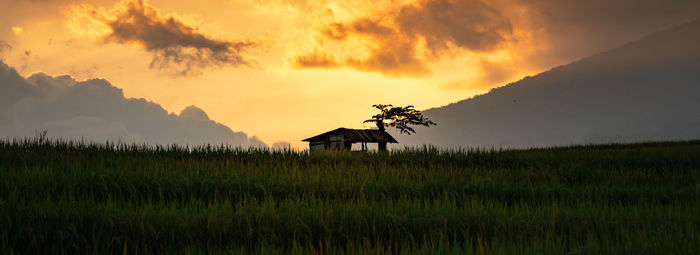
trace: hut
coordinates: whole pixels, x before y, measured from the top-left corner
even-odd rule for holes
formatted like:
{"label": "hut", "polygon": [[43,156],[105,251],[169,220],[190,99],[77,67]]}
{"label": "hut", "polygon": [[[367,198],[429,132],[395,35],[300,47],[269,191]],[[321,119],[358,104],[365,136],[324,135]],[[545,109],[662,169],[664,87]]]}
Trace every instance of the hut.
{"label": "hut", "polygon": [[350,150],[353,143],[361,143],[364,151],[367,147],[367,143],[377,143],[380,150],[386,150],[386,143],[398,143],[391,135],[384,131],[375,129],[357,129],[339,128],[303,140],[301,141],[308,142],[310,150]]}

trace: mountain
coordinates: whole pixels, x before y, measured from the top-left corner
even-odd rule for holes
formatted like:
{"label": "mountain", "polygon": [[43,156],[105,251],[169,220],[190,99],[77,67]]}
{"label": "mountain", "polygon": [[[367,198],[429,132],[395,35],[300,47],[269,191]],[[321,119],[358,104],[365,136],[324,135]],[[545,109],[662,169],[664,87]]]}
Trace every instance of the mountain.
{"label": "mountain", "polygon": [[616,49],[568,64],[493,90],[488,93],[445,106],[424,111],[424,115],[437,122],[438,126],[416,129],[417,133],[411,136],[403,135],[394,136],[404,145],[431,144],[445,146],[517,148],[596,143],[700,139],[700,19],[672,29],[654,34]]}
{"label": "mountain", "polygon": [[48,138],[79,140],[90,142],[119,141],[127,143],[142,143],[166,145],[173,144],[198,146],[206,144],[251,147],[267,147],[264,143],[255,137],[249,137],[246,133],[233,131],[228,127],[211,119],[203,110],[195,106],[188,106],[178,114],[168,112],[159,104],[140,98],[126,98],[121,90],[103,79],[97,79],[78,81],[68,75],[58,76],[50,76],[43,73],[36,73],[26,78],[19,75],[15,69],[7,65],[0,58],[0,139],[25,138],[33,138],[40,132],[45,131]]}

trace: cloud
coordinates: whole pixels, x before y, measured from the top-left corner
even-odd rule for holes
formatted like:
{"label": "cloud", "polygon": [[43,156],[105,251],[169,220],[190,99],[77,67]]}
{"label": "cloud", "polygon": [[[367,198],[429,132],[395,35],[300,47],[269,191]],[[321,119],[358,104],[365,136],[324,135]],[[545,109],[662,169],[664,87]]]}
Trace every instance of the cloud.
{"label": "cloud", "polygon": [[579,144],[687,140],[700,138],[700,102],[696,95],[700,94],[700,35],[700,19],[681,26],[652,35],[619,48],[565,65],[493,90],[488,93],[448,105],[423,111],[424,115],[439,124],[429,128],[422,127],[416,128],[417,134],[409,136],[397,134],[396,138],[404,145],[431,144],[450,147],[459,146],[490,148],[517,148],[557,146]]}
{"label": "cloud", "polygon": [[[541,0],[419,0],[414,2],[396,1],[398,6],[369,11],[357,11],[362,15],[349,19],[340,17],[318,27],[319,44],[314,51],[291,58],[298,68],[337,68],[344,67],[391,76],[419,76],[432,74],[430,64],[458,56],[466,56],[474,62],[482,62],[486,55],[507,51],[512,57],[507,62],[499,61],[509,67],[517,66],[519,70],[533,70],[538,71],[617,47],[625,43],[647,35],[697,18],[700,11],[700,1],[692,0],[667,1],[661,0],[601,0],[579,1]],[[477,67],[478,71],[494,70],[500,73],[494,75],[477,73],[468,75],[486,77],[485,83],[505,77],[503,68],[490,68],[485,64]],[[309,65],[307,60],[316,60],[319,56],[336,60],[334,65]]]}
{"label": "cloud", "polygon": [[489,51],[497,48],[504,42],[511,39],[512,25],[501,13],[478,0],[459,1],[441,0],[432,0],[406,5],[393,13],[387,13],[378,17],[362,17],[347,23],[332,23],[320,29],[320,33],[325,40],[341,42],[353,39],[364,40],[363,48],[367,55],[364,59],[353,56],[345,56],[340,62],[319,61],[323,63],[335,63],[335,65],[314,65],[308,63],[320,63],[312,60],[328,60],[336,57],[324,52],[315,52],[294,58],[293,62],[299,67],[320,67],[331,68],[345,66],[364,71],[379,72],[389,76],[421,76],[431,74],[427,63],[448,53],[449,49],[455,47],[473,51]]}
{"label": "cloud", "polygon": [[650,34],[676,26],[700,17],[700,1],[692,0],[677,0],[673,1],[659,0],[601,0],[579,1],[537,0],[511,0],[516,7],[508,11],[521,29],[530,33],[535,39],[534,43],[548,46],[536,52],[529,57],[529,61],[545,67],[551,67],[553,63],[560,64],[601,52],[612,49]]}
{"label": "cloud", "polygon": [[6,42],[2,40],[0,40],[0,54],[2,54],[12,49],[11,45]]}
{"label": "cloud", "polygon": [[234,66],[251,66],[255,62],[243,56],[247,50],[259,46],[255,42],[239,40],[227,40],[215,39],[200,32],[171,15],[164,16],[160,14],[158,10],[141,0],[124,0],[119,6],[110,11],[103,11],[87,5],[73,7],[76,16],[90,19],[107,28],[109,32],[103,37],[103,41],[139,46],[153,54],[153,59],[150,64],[151,68],[164,71],[177,76],[195,75],[200,74],[201,70],[211,67]]}
{"label": "cloud", "polygon": [[339,64],[333,55],[327,53],[316,51],[317,52],[310,53],[306,55],[301,56],[297,56],[293,62],[297,67],[306,68],[334,68],[339,66]]}
{"label": "cloud", "polygon": [[12,68],[0,61],[0,138],[33,137],[36,131],[48,130],[48,135],[54,138],[77,139],[100,142],[104,140],[156,144],[170,144],[175,143],[183,145],[222,144],[236,146],[266,146],[263,142],[242,132],[234,132],[229,127],[211,120],[203,110],[195,106],[187,106],[179,114],[169,113],[158,104],[144,99],[125,98],[121,89],[115,87],[105,80],[99,79],[77,81],[70,76],[51,76],[41,73],[34,74],[25,79]]}
{"label": "cloud", "polygon": [[434,0],[432,1],[425,1],[418,5],[410,5],[402,8],[398,15],[394,18],[400,28],[401,32],[411,35],[415,38],[422,38],[426,40],[426,48],[434,54],[438,54],[442,50],[446,49],[452,44],[465,49],[477,51],[489,51],[499,46],[502,42],[506,41],[513,31],[512,25],[508,18],[504,17],[502,13],[478,0],[457,1],[447,0]]}
{"label": "cloud", "polygon": [[371,44],[365,45],[364,49],[369,55],[363,58],[352,56],[336,56],[329,52],[319,50],[306,54],[294,57],[292,61],[294,66],[302,68],[334,68],[347,67],[370,72],[377,71],[389,76],[421,76],[430,73],[424,62],[417,54],[413,38],[404,35],[390,27],[382,25],[377,20],[361,19],[348,24],[334,23],[320,32],[327,39],[344,42],[351,35],[357,37],[364,37],[370,40]]}

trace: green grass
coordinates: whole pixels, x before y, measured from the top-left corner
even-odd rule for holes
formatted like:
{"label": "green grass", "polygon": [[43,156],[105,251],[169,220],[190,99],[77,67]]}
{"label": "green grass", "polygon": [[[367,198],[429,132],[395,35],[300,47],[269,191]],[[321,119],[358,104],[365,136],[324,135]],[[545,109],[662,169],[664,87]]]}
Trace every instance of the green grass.
{"label": "green grass", "polygon": [[443,150],[427,147],[382,153],[364,152],[321,152],[317,153],[205,147],[190,149],[175,146],[162,147],[116,144],[90,144],[34,139],[28,140],[0,141],[0,253],[135,254],[165,253],[208,254],[344,253],[397,254],[427,253],[480,254],[700,254],[700,141],[655,143],[598,145],[522,150]]}

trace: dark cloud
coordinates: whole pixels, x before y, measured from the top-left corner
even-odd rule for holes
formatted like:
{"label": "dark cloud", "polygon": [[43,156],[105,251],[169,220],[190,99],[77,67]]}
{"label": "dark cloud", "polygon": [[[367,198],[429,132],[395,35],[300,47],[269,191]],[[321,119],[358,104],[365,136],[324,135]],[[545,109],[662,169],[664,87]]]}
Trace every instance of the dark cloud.
{"label": "dark cloud", "polygon": [[[536,69],[547,68],[613,48],[647,35],[700,17],[700,0],[601,0],[579,1],[543,0],[425,0],[403,6],[399,10],[361,18],[345,23],[332,23],[318,30],[323,39],[343,44],[348,41],[363,42],[361,50],[366,51],[368,56],[359,59],[355,56],[336,55],[335,58],[348,58],[335,61],[339,64],[328,66],[333,68],[343,66],[361,70],[401,76],[406,75],[429,74],[428,63],[450,55],[453,49],[478,53],[488,53],[500,50],[508,50],[514,57],[510,66],[517,64]],[[492,82],[505,75],[502,68],[487,68],[501,73],[487,76]],[[318,51],[310,55],[320,55]]]}
{"label": "dark cloud", "polygon": [[12,68],[0,61],[0,138],[31,137],[38,131],[46,130],[51,138],[80,139],[100,142],[105,140],[156,144],[168,144],[175,143],[183,145],[222,144],[236,146],[266,146],[263,142],[254,137],[250,138],[245,133],[232,131],[229,127],[211,120],[203,110],[195,106],[186,107],[179,114],[169,113],[158,104],[142,99],[125,98],[121,90],[113,86],[105,80],[96,79],[79,82],[67,75],[54,77],[41,73],[35,74],[25,79]]}
{"label": "dark cloud", "polygon": [[[546,51],[538,52],[529,60],[543,67],[549,67],[608,50],[650,34],[676,26],[695,19],[700,18],[700,1],[694,0],[599,0],[577,1],[541,0],[515,0],[507,2],[512,2],[521,10],[526,10],[525,15],[520,16],[518,22],[521,28],[531,32],[541,42],[549,45]],[[512,9],[509,13],[516,13]]]}
{"label": "dark cloud", "polygon": [[107,18],[93,15],[111,29],[111,33],[104,38],[108,42],[115,42],[125,44],[135,44],[141,46],[155,55],[150,64],[151,68],[167,71],[176,75],[185,75],[198,74],[203,68],[222,66],[250,66],[253,62],[242,55],[245,51],[257,46],[255,42],[245,41],[223,40],[214,39],[199,32],[194,28],[171,16],[162,17],[155,8],[146,4],[141,0],[127,0],[122,3],[122,8],[116,11],[113,17]]}
{"label": "dark cloud", "polygon": [[512,32],[512,26],[508,18],[494,8],[478,0],[455,1],[451,0],[425,1],[419,5],[411,5],[404,7],[394,19],[397,23],[402,33],[410,35],[415,38],[424,38],[427,43],[427,48],[434,53],[447,48],[450,43],[462,48],[477,51],[488,51],[495,48],[509,37]]}
{"label": "dark cloud", "polygon": [[[477,0],[459,1],[435,0],[433,1],[424,1],[418,4],[404,6],[397,13],[389,14],[384,17],[357,19],[348,24],[338,23],[331,24],[321,30],[321,34],[327,39],[338,41],[343,41],[352,36],[368,38],[371,43],[365,45],[365,49],[370,55],[365,58],[349,57],[339,62],[344,66],[348,66],[359,70],[380,72],[386,75],[395,76],[419,76],[429,74],[427,62],[441,56],[450,45],[474,51],[486,51],[494,49],[509,38],[512,31],[512,25],[498,11]],[[304,56],[295,59],[299,66],[306,67],[301,61],[316,58],[323,55],[317,52]],[[318,65],[312,67],[336,67],[339,65]],[[426,45],[419,45],[423,40]]]}

